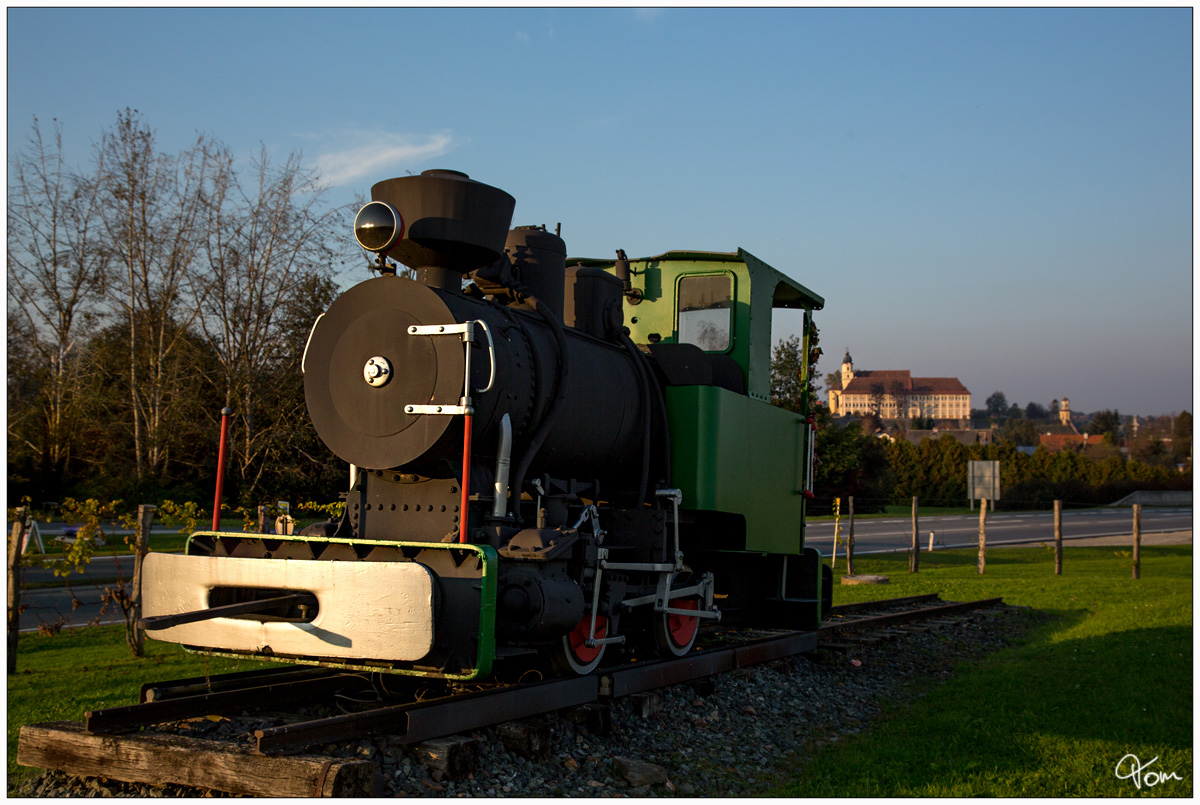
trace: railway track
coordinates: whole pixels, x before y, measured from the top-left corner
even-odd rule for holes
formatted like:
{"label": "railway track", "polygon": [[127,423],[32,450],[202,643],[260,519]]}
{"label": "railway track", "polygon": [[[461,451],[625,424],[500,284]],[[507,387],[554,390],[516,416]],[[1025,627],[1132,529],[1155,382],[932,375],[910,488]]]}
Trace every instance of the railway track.
{"label": "railway track", "polygon": [[[1004,611],[1002,599],[946,604],[933,595],[834,607],[817,632],[763,631],[706,634],[703,648],[681,659],[634,663],[605,669],[587,677],[434,688],[425,680],[385,679],[315,667],[289,667],[143,685],[138,704],[86,712],[84,723],[64,722],[22,726],[17,761],[23,765],[54,769],[76,776],[99,777],[153,785],[176,784],[236,793],[284,796],[364,796],[375,792],[375,765],[372,761],[304,753],[314,747],[383,732],[401,744],[413,744],[556,711],[581,708],[819,649],[838,651],[932,629],[948,628],[984,613]],[[260,713],[256,727],[222,742],[203,737],[212,717]],[[338,704],[348,712],[329,713]]]}

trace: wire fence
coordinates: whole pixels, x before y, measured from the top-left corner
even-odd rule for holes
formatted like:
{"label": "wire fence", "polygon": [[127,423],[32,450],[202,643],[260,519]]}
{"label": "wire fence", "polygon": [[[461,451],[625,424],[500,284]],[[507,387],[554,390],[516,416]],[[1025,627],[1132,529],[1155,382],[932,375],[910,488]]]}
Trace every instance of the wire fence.
{"label": "wire fence", "polygon": [[[903,499],[853,496],[855,514],[890,514],[903,515],[911,511],[912,498]],[[1054,500],[1010,498],[1002,495],[1001,499],[988,502],[989,512],[1020,511],[1054,511]],[[944,509],[979,511],[979,502],[964,498],[938,498],[917,496],[919,510]],[[836,508],[835,501],[840,497],[842,514],[845,514],[849,496],[817,496],[809,501],[807,508],[808,516],[834,515]],[[1062,504],[1063,510],[1121,507],[1130,508],[1133,503],[1123,503],[1119,500],[1103,503],[1092,500],[1064,500]],[[1162,503],[1143,503],[1143,508],[1171,508],[1190,507],[1191,502],[1178,504]]]}

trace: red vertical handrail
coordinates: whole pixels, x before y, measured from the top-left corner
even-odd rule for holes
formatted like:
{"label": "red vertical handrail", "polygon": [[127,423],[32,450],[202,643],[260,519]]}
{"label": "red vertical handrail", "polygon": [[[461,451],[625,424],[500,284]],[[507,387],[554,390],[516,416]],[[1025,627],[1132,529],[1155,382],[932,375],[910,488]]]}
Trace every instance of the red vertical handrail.
{"label": "red vertical handrail", "polygon": [[227,425],[229,416],[233,413],[232,408],[226,407],[221,410],[222,419],[221,424],[218,459],[212,530],[219,531],[220,511],[223,486],[225,461],[225,452],[227,436]]}
{"label": "red vertical handrail", "polygon": [[[459,543],[467,543],[467,517],[469,497],[470,479],[470,467],[473,415],[469,413],[464,415],[464,438],[461,500],[459,512],[460,519],[459,532]],[[466,349],[470,349],[469,343]]]}

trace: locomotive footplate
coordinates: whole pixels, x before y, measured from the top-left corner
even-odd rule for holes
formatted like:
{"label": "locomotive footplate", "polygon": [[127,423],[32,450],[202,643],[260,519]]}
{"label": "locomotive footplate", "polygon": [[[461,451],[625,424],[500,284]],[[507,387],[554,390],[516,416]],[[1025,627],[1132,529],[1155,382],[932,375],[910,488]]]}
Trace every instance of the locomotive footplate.
{"label": "locomotive footplate", "polygon": [[147,619],[226,608],[222,612],[237,611],[232,605],[259,600],[283,602],[274,607],[232,616],[195,619],[149,633],[156,639],[179,643],[188,650],[215,655],[285,660],[331,667],[468,680],[488,675],[494,662],[498,555],[492,547],[478,544],[404,542],[305,536],[198,532],[190,538],[184,555],[148,553],[143,570],[143,614]]}

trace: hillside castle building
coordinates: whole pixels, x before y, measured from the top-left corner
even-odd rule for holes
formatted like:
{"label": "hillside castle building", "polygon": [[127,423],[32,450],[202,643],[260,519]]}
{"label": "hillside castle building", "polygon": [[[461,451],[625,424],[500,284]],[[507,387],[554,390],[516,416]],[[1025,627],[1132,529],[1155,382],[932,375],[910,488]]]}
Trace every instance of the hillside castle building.
{"label": "hillside castle building", "polygon": [[848,349],[841,365],[841,389],[829,389],[829,411],[836,416],[876,413],[883,419],[908,419],[916,417],[959,423],[961,427],[969,427],[971,408],[970,393],[957,378],[947,377],[922,378],[912,376],[909,370],[855,370]]}

